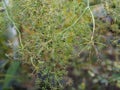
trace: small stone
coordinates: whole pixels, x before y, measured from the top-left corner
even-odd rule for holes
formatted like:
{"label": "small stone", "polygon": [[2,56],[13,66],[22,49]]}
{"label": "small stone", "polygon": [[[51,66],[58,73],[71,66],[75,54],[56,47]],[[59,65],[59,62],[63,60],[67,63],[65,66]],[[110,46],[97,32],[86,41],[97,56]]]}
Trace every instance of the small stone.
{"label": "small stone", "polygon": [[120,44],[120,40],[119,39],[117,43]]}

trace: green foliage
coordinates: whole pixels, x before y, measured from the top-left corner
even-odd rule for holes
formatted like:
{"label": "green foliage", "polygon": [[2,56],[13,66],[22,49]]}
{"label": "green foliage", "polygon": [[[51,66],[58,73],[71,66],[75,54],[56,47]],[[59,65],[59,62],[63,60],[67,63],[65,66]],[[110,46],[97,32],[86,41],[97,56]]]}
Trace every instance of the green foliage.
{"label": "green foliage", "polygon": [[[36,89],[45,90],[63,90],[64,87],[67,90],[96,90],[100,90],[110,85],[117,86],[115,87],[120,87],[119,72],[119,58],[120,60],[119,48],[120,46],[118,42],[119,38],[120,23],[119,21],[120,1],[110,0],[112,1],[106,0],[102,1],[98,0],[95,3],[95,0],[88,2],[90,0],[32,0],[12,0],[12,7],[8,11],[10,17],[14,22],[14,23],[19,29],[21,33],[20,33],[22,40],[23,48],[19,50],[20,55],[20,59],[23,64],[29,64],[34,72],[38,74],[36,81]],[[94,9],[100,10],[99,5],[95,8],[94,6],[95,4],[104,4],[105,11],[109,16],[104,16],[99,18],[94,16],[92,12]],[[73,83],[71,86],[67,86],[70,81],[65,81],[63,77],[68,77],[73,79]]]}
{"label": "green foliage", "polygon": [[10,82],[15,78],[13,77],[16,73],[20,64],[20,62],[19,61],[15,61],[13,62],[12,62],[10,67],[7,71],[6,76],[4,82],[3,88],[4,90],[9,88],[9,86]]}
{"label": "green foliage", "polygon": [[[4,35],[5,33],[4,33],[6,28],[6,23],[3,18],[5,14],[0,12],[0,59],[3,59],[5,57],[5,54],[7,52],[7,48],[5,44],[5,40],[7,39],[4,37],[5,35]],[[2,5],[0,5],[1,7]],[[0,3],[1,4],[1,3]]]}
{"label": "green foliage", "polygon": [[[11,15],[15,22],[17,22],[17,25],[23,29],[23,34],[22,32],[24,48],[21,52],[23,62],[26,63],[31,64],[31,62],[33,66],[37,72],[37,73],[41,72],[41,74],[49,75],[51,75],[46,78],[49,78],[45,80],[44,83],[47,84],[46,82],[50,82],[48,86],[52,86],[51,87],[52,90],[55,88],[59,88],[61,87],[60,82],[65,74],[66,77],[65,69],[66,71],[67,64],[70,62],[68,61],[71,57],[75,57],[79,55],[80,49],[84,48],[84,46],[88,44],[90,41],[92,30],[90,30],[89,26],[85,26],[90,22],[91,22],[91,17],[89,17],[86,13],[82,18],[81,14],[84,10],[81,8],[85,8],[85,4],[83,3],[78,3],[78,1],[59,1],[55,0],[47,1],[40,0],[42,1],[32,1],[34,0],[24,1],[20,0],[18,1],[14,1],[13,4],[14,4],[11,12],[15,12]],[[53,87],[51,77],[54,77],[54,83],[57,83]],[[88,47],[91,48],[91,47],[92,46]],[[76,50],[78,49],[79,51]]]}

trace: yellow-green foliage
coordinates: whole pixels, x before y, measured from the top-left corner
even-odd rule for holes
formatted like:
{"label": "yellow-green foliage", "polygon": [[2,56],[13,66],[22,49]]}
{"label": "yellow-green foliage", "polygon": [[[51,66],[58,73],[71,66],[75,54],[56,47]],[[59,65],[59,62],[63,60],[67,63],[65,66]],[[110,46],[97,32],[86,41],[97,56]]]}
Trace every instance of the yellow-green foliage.
{"label": "yellow-green foliage", "polygon": [[[7,48],[5,44],[7,43],[5,43],[6,39],[4,34],[6,33],[4,33],[6,29],[6,23],[4,19],[4,17],[5,13],[1,12],[0,13],[0,59],[3,59],[5,56],[6,51],[7,53]],[[2,3],[0,1],[0,6],[2,9]]]}
{"label": "yellow-green foliage", "polygon": [[[80,56],[79,55],[81,50],[84,49],[87,44],[90,43],[91,38],[92,31],[87,24],[92,21],[89,10],[85,15],[81,16],[87,6],[88,5],[83,2],[77,1],[78,0],[73,1],[65,0],[60,1],[56,0],[24,0],[26,1],[20,0],[15,0],[17,1],[13,1],[13,6],[10,11],[11,12],[12,12],[10,16],[16,24],[21,30],[22,32],[21,37],[22,35],[22,42],[24,47],[21,51],[21,55],[22,55],[21,59],[23,63],[26,63],[31,64],[38,73],[40,72],[44,75],[48,75],[49,73],[48,79],[49,77],[48,82],[52,82],[52,79],[49,79],[54,77],[55,83],[59,83],[62,80],[63,74],[66,74],[65,70],[69,62],[68,60],[72,58]],[[54,85],[54,87],[49,83],[52,88],[57,88]],[[91,48],[91,46],[90,46],[86,48]],[[61,86],[60,83],[59,86]]]}
{"label": "yellow-green foliage", "polygon": [[[108,38],[114,30],[114,34],[112,33],[112,37],[119,34],[119,26],[120,22],[118,21],[119,15],[117,15],[120,8],[118,4],[113,0],[109,3],[107,0],[100,2],[96,2],[97,4],[102,3],[105,5],[105,10],[112,18],[115,14],[117,16],[113,18],[115,22],[111,25],[109,23],[105,23],[101,20],[106,18],[106,16],[101,18],[94,18],[91,8],[94,9],[91,5],[95,5],[89,3],[89,0],[13,0],[12,7],[8,9],[9,15],[21,32],[21,36],[23,47],[20,51],[20,60],[24,63],[31,65],[31,66],[36,73],[39,73],[48,78],[42,81],[42,76],[40,79],[38,76],[38,82],[43,84],[45,83],[45,88],[48,86],[52,88],[52,90],[59,90],[55,88],[63,88],[63,85],[60,83],[64,75],[67,75],[66,68],[69,67],[75,67],[74,75],[80,77],[78,86],[76,90],[85,89],[89,84],[87,83],[88,78],[94,79],[90,82],[95,83],[101,82],[107,85],[110,81],[114,82],[114,78],[120,78],[116,74],[118,68],[114,67],[115,71],[111,70],[112,66],[111,62],[108,57],[109,52],[107,52],[107,49],[112,48],[117,45],[111,46],[117,42],[115,37],[111,40]],[[116,5],[117,8],[107,7],[112,6],[111,2]],[[119,58],[117,54],[115,54],[115,60],[118,60]],[[115,72],[109,77],[110,72]],[[96,60],[101,61],[101,64]],[[54,84],[50,83],[54,81]],[[94,88],[98,90],[96,86]],[[119,86],[119,83],[116,84]],[[115,12],[111,11],[114,10]]]}
{"label": "yellow-green foliage", "polygon": [[[89,26],[85,25],[89,22],[91,22],[91,17],[85,14],[82,18],[77,21],[77,20],[82,13],[85,7],[85,5],[83,2],[73,1],[66,1],[48,0],[42,1],[44,0],[35,1],[31,0],[27,1],[29,0],[24,1],[20,0],[18,1],[14,1],[13,3],[13,7],[11,11],[13,13],[12,16],[13,20],[15,21],[18,26],[18,27],[22,27],[22,40],[24,45],[24,49],[22,53],[23,57],[23,61],[27,63],[31,63],[31,60],[36,63],[37,62],[41,62],[48,61],[52,59],[56,61],[60,64],[62,62],[67,62],[65,61],[72,57],[74,50],[75,52],[74,48],[75,46],[79,48],[80,48],[84,45],[86,45],[89,41],[91,36],[92,30],[89,29]],[[75,54],[79,53],[79,51],[74,53]],[[78,21],[77,22],[77,23],[74,22]]]}

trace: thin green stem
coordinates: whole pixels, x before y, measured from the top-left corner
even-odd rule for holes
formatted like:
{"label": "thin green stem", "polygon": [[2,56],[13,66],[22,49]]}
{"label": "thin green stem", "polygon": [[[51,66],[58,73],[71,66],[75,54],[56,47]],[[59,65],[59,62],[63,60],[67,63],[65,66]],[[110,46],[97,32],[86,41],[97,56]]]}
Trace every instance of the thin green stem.
{"label": "thin green stem", "polygon": [[87,11],[88,7],[86,7],[83,12],[79,17],[73,24],[66,28],[61,32],[59,33],[60,35],[64,33],[66,31],[73,27],[81,18],[85,13]]}
{"label": "thin green stem", "polygon": [[90,7],[89,2],[90,4],[89,0],[87,0],[87,5],[88,9],[90,12],[92,19],[93,25],[93,29],[91,39],[91,41],[93,41],[95,30],[95,19]]}
{"label": "thin green stem", "polygon": [[15,23],[10,16],[8,12],[8,8],[4,0],[2,0],[3,4],[5,8],[5,10],[7,17],[9,20],[13,25],[18,33],[19,42],[20,44],[20,46],[23,50],[23,46],[21,38],[21,34]]}

